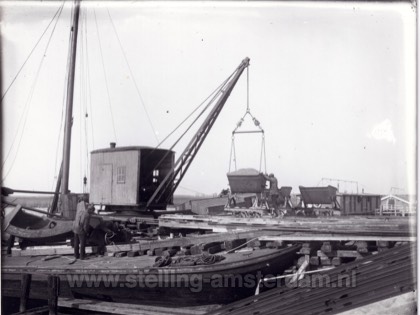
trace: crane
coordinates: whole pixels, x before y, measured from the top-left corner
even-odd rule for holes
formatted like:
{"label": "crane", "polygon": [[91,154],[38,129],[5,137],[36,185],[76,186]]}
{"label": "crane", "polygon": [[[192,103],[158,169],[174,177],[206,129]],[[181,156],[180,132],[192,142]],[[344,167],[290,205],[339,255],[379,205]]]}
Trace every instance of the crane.
{"label": "crane", "polygon": [[215,96],[216,103],[209,114],[175,163],[173,168],[165,177],[148,201],[145,208],[148,208],[156,200],[160,200],[164,194],[170,198],[172,198],[173,194],[193,161],[200,148],[215,122],[224,106],[232,91],[244,70],[249,66],[250,59],[247,56],[236,69],[233,74],[219,90]]}

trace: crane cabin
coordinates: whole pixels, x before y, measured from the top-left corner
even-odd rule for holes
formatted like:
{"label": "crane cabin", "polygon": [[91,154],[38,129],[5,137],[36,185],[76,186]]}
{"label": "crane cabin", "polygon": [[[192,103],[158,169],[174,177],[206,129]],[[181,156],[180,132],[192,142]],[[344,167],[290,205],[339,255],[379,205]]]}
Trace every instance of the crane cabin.
{"label": "crane cabin", "polygon": [[[90,202],[97,205],[105,206],[105,209],[110,211],[145,210],[147,203],[162,181],[174,169],[174,152],[170,150],[141,146],[116,147],[115,143],[111,143],[109,148],[95,150],[91,152],[90,196],[89,197]],[[155,200],[149,205],[148,209],[165,209],[168,204],[172,203],[173,197],[170,191],[165,191],[161,194],[159,199]]]}

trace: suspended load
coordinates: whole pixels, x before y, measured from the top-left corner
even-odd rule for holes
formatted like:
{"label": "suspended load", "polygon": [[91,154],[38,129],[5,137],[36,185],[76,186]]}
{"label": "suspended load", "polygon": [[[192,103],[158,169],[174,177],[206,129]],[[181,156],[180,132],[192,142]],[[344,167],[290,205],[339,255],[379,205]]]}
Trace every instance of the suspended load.
{"label": "suspended load", "polygon": [[265,190],[265,186],[266,180],[263,174],[255,169],[251,168],[245,168],[235,171],[227,173],[230,188],[232,193],[261,193]]}

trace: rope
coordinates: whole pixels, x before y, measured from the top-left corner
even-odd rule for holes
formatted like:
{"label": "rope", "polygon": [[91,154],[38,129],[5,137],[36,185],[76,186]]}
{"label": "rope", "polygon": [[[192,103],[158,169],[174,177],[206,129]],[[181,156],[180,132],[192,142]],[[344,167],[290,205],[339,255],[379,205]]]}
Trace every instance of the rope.
{"label": "rope", "polygon": [[232,159],[233,158],[235,165],[235,171],[237,168],[237,162],[235,144],[235,134],[238,133],[237,131],[242,125],[245,119],[248,114],[251,118],[254,124],[260,131],[243,131],[240,133],[251,133],[260,132],[262,133],[261,148],[260,154],[259,171],[261,172],[263,162],[264,160],[265,173],[266,171],[266,163],[265,140],[265,136],[264,131],[258,119],[254,116],[252,114],[250,110],[249,97],[249,66],[247,69],[247,93],[246,106],[246,110],[244,114],[240,119],[236,125],[235,129],[232,131],[232,135],[231,150],[229,164],[229,172],[231,171]]}
{"label": "rope", "polygon": [[32,49],[22,65],[19,69],[17,73],[8,87],[5,92],[2,96],[1,100],[3,100],[6,95],[11,87],[12,86],[22,70],[34,51],[49,28],[51,24],[59,12],[62,11],[65,2],[64,0],[61,6],[62,7],[59,7],[49,23],[43,32],[33,48]]}
{"label": "rope", "polygon": [[[195,123],[203,114],[207,110],[210,105],[215,99],[220,92],[223,87],[225,86],[229,79],[233,76],[236,70],[220,85],[204,100],[179,124],[176,128],[157,145],[145,158],[146,162],[153,152],[161,146],[177,129],[196,112],[211,96],[212,98],[206,106],[190,125],[187,129],[177,140],[168,150],[162,158],[158,162],[153,169],[157,169],[166,158],[170,152],[179,142],[191,128]],[[150,174],[146,179],[146,182],[150,178]]]}
{"label": "rope", "polygon": [[153,267],[162,267],[170,265],[172,261],[172,258],[169,256],[160,256],[155,259],[155,264],[154,262]]}
{"label": "rope", "polygon": [[13,168],[14,164],[20,148],[21,143],[24,133],[30,108],[31,102],[35,89],[38,78],[48,49],[53,35],[57,25],[58,21],[63,9],[64,3],[59,9],[57,18],[43,53],[43,56],[38,67],[37,71],[35,75],[35,80],[28,95],[27,101],[26,101],[23,113],[19,122],[17,131],[14,139],[7,155],[2,165],[2,170],[6,162],[13,147],[14,146],[19,129],[19,126],[24,116],[22,129],[16,150],[16,153],[14,157],[10,167],[6,174],[2,179],[2,184]]}
{"label": "rope", "polygon": [[[86,8],[85,21],[85,32],[86,50],[87,70],[87,76],[89,96],[89,107],[91,126],[92,146],[93,148],[94,146],[94,134],[93,129],[94,131],[93,118],[92,103],[92,99],[91,90],[92,92],[91,85],[90,75],[89,60],[89,55],[88,42],[87,29],[88,25],[87,20],[87,16],[88,8]],[[88,167],[89,169],[89,165],[88,163]]]}
{"label": "rope", "polygon": [[153,133],[156,139],[157,143],[159,143],[159,141],[156,130],[155,129],[147,109],[144,101],[142,97],[131,68],[127,58],[118,34],[114,24],[112,18],[108,9],[107,8],[108,15],[111,22],[112,27],[116,36],[121,50],[130,73],[133,82],[142,105],[149,123],[153,131]]}
{"label": "rope", "polygon": [[249,67],[247,67],[247,111],[248,113],[250,109],[249,106]]}
{"label": "rope", "polygon": [[225,253],[228,253],[233,252],[238,249],[244,246],[244,245],[248,245],[247,244],[256,240],[258,240],[258,236],[257,238],[254,238],[248,241],[247,242],[242,244],[237,247],[230,250]]}
{"label": "rope", "polygon": [[117,139],[115,126],[110,96],[108,83],[105,66],[101,42],[99,30],[97,20],[96,14],[96,10],[94,9],[95,22],[97,31],[99,44],[101,59],[105,82],[106,86],[108,101],[109,106],[110,110],[112,123],[114,134],[115,141],[117,142]]}
{"label": "rope", "polygon": [[[87,73],[88,61],[86,57],[87,51],[86,45],[87,43],[87,34],[86,29],[87,21],[86,17],[87,13],[87,8],[86,11],[81,10],[82,17],[81,29],[80,33],[81,39],[80,51],[81,49],[80,68],[80,80],[81,84],[80,93],[81,93],[80,100],[80,137],[80,177],[82,178],[83,192],[86,193],[87,191],[87,174],[89,169],[88,156],[89,151],[88,138],[88,116],[87,105],[88,103],[89,85]],[[83,166],[85,168],[82,170]]]}
{"label": "rope", "polygon": [[156,258],[153,267],[157,267],[176,266],[186,266],[205,265],[209,265],[214,264],[221,261],[225,259],[225,257],[221,255],[217,255],[206,253],[202,253],[201,255],[189,256],[181,256],[173,259],[169,256],[160,256]]}

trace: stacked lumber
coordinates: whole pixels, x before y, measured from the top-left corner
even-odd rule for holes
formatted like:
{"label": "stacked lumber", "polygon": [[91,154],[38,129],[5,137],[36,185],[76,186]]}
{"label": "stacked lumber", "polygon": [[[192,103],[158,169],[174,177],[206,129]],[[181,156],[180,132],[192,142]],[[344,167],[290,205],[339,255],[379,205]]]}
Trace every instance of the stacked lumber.
{"label": "stacked lumber", "polygon": [[164,215],[159,218],[159,226],[175,229],[210,230],[216,232],[222,232],[238,230],[248,230],[263,229],[267,231],[276,231],[283,234],[290,233],[297,233],[315,235],[324,234],[346,236],[357,236],[372,237],[377,236],[395,238],[404,238],[415,237],[414,222],[409,217],[394,218],[372,217],[335,217],[329,218],[285,217],[281,219],[277,218],[246,218],[226,216],[215,216],[173,215]]}
{"label": "stacked lumber", "polygon": [[[300,252],[296,253],[300,256],[296,264],[297,269],[305,260],[309,261],[309,270],[315,270],[329,268],[333,266],[339,266],[344,263],[352,262],[388,249],[397,243],[386,241],[354,241],[348,242],[328,241],[318,242],[307,242],[303,243]],[[269,237],[268,237],[265,239],[274,239]],[[402,244],[400,241],[398,245]]]}
{"label": "stacked lumber", "polygon": [[354,261],[319,273],[328,280],[327,285],[313,285],[314,281],[308,285],[308,277],[306,276],[293,287],[289,286],[281,286],[251,297],[227,305],[209,314],[278,314],[279,310],[285,314],[335,314],[406,293],[416,290],[416,277],[414,273],[416,262],[416,246],[411,244],[404,244]]}

